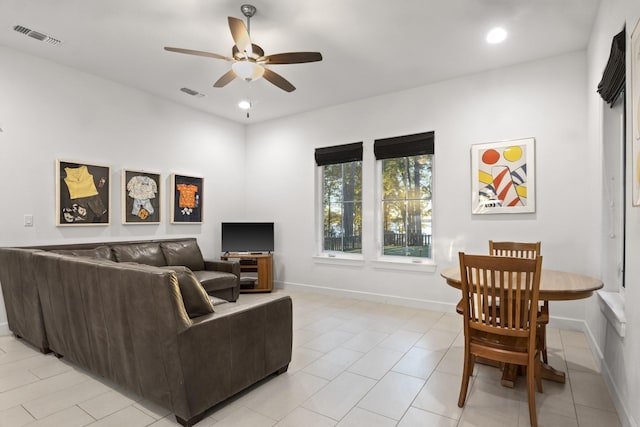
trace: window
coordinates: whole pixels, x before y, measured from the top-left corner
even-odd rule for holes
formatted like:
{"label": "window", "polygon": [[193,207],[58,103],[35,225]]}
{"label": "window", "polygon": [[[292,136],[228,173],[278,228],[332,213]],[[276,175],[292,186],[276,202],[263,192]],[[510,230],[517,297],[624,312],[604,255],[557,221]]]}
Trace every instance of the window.
{"label": "window", "polygon": [[431,258],[432,240],[431,228],[432,222],[432,177],[434,132],[420,134],[375,141],[374,149],[376,157],[381,163],[380,213],[382,230],[381,241],[381,255],[394,256],[418,258]]}
{"label": "window", "polygon": [[322,169],[322,252],[362,253],[362,143],[356,143],[338,146],[321,148],[316,150],[316,162]]}

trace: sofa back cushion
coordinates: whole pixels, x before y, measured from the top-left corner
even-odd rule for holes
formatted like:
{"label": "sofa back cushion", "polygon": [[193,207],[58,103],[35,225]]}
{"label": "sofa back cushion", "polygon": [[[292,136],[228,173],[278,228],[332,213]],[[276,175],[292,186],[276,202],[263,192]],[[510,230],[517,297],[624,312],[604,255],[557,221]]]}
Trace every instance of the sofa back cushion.
{"label": "sofa back cushion", "polygon": [[136,243],[117,245],[113,245],[111,248],[117,262],[132,262],[154,266],[166,266],[167,264],[159,243],[153,242],[147,243]]}
{"label": "sofa back cushion", "polygon": [[215,312],[214,307],[208,295],[194,274],[189,268],[182,266],[168,266],[162,268],[174,271],[177,277],[179,287],[185,308],[189,317],[192,318]]}
{"label": "sofa back cushion", "polygon": [[54,252],[61,254],[78,256],[89,257],[87,258],[105,259],[115,261],[115,260],[110,247],[105,245],[102,245],[95,248],[85,249],[66,249],[54,250]]}
{"label": "sofa back cushion", "polygon": [[186,240],[167,242],[161,242],[160,246],[166,260],[167,265],[179,265],[188,267],[191,271],[200,271],[205,269],[204,260],[196,239],[188,239]]}

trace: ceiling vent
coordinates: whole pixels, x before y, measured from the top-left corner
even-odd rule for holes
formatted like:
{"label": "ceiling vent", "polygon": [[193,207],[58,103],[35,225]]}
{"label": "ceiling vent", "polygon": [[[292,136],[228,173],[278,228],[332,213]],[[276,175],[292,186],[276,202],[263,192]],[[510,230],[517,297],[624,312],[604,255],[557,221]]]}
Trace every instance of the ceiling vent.
{"label": "ceiling vent", "polygon": [[188,88],[184,87],[179,90],[189,95],[197,97],[204,97],[205,95],[195,90]]}
{"label": "ceiling vent", "polygon": [[43,41],[55,46],[60,44],[62,42],[59,40],[54,38],[36,31],[30,29],[20,25],[16,25],[12,28],[18,32],[40,41]]}

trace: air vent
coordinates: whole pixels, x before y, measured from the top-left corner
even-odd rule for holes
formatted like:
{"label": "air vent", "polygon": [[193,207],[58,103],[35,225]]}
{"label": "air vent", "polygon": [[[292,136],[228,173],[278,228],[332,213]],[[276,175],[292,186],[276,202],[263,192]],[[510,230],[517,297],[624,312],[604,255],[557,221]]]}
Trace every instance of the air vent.
{"label": "air vent", "polygon": [[199,97],[204,97],[205,95],[195,90],[188,88],[184,87],[179,90],[189,95]]}
{"label": "air vent", "polygon": [[42,33],[35,31],[23,26],[19,25],[14,25],[13,29],[18,32],[40,41],[43,41],[55,46],[61,43],[61,41]]}

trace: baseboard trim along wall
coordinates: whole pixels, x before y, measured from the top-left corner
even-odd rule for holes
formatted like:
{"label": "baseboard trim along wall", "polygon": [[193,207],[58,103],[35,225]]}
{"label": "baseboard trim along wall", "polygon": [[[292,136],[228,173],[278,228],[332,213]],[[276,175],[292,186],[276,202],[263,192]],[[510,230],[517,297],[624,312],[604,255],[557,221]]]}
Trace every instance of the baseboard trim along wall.
{"label": "baseboard trim along wall", "polygon": [[428,300],[400,297],[391,295],[349,290],[339,289],[314,285],[285,282],[278,282],[274,281],[275,288],[298,290],[348,298],[357,299],[387,304],[391,304],[414,308],[419,308],[442,312],[455,312],[455,308],[456,304]]}

